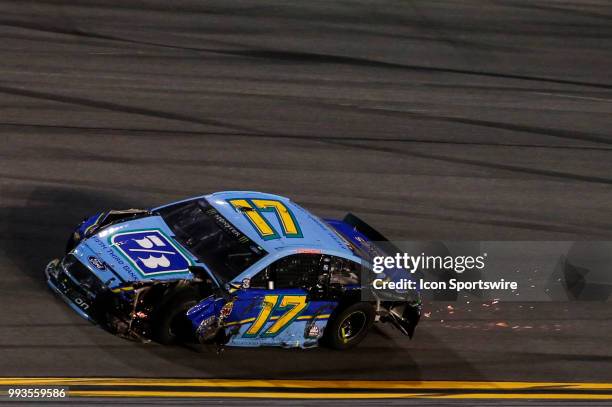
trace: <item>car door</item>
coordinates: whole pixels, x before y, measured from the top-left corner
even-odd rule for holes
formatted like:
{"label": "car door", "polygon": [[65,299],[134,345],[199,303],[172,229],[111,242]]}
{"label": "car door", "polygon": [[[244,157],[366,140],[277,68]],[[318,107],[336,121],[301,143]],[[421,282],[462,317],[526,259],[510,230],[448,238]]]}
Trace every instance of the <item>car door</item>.
{"label": "car door", "polygon": [[228,345],[241,346],[254,346],[271,345],[291,347],[304,347],[315,346],[321,337],[331,313],[337,304],[327,298],[325,291],[329,277],[329,267],[330,257],[319,253],[303,253],[286,256],[276,261],[261,271],[248,281],[244,281],[241,287],[235,293],[231,312],[224,322],[229,340]]}

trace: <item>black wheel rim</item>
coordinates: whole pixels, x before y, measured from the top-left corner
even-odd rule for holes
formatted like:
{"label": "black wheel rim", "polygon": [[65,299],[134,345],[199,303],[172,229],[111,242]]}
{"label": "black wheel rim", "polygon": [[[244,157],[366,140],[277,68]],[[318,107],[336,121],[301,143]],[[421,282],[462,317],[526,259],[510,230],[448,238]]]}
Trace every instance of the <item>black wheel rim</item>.
{"label": "black wheel rim", "polygon": [[355,311],[345,317],[343,321],[340,324],[338,333],[340,338],[342,342],[347,343],[349,342],[359,335],[364,329],[366,325],[367,318],[366,314],[362,311]]}

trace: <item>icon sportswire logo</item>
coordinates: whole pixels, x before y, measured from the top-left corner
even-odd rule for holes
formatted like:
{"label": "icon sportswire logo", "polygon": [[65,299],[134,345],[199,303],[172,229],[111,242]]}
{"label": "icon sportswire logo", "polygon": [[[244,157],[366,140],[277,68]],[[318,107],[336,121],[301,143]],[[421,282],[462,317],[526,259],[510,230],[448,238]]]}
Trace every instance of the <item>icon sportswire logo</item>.
{"label": "icon sportswire logo", "polygon": [[144,276],[148,276],[164,274],[183,273],[189,271],[189,267],[192,263],[187,254],[159,229],[148,229],[144,230],[132,231],[114,234],[109,240],[112,246],[120,253]]}

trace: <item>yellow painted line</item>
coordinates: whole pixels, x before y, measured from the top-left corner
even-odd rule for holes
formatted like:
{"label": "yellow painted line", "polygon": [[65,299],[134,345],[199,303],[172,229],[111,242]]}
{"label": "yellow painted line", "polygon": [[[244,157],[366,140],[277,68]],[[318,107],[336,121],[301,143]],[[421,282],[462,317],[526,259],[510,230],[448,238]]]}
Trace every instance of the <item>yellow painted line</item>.
{"label": "yellow painted line", "polygon": [[95,391],[70,391],[68,396],[75,397],[172,397],[195,398],[271,398],[294,399],[348,399],[346,398],[361,399],[394,398],[414,398],[424,396],[416,393],[412,394],[407,393],[403,394],[389,393],[315,393],[273,392],[205,392],[183,391],[172,392],[172,391]]}
{"label": "yellow painted line", "polygon": [[450,394],[404,393],[316,393],[282,392],[205,392],[183,391],[118,391],[114,390],[108,391],[94,391],[70,391],[69,395],[73,397],[146,397],[157,398],[166,397],[199,398],[254,398],[287,399],[379,399],[422,398],[466,399],[587,399],[612,400],[612,395],[602,394],[532,394],[526,393],[520,394],[498,393]]}
{"label": "yellow painted line", "polygon": [[4,386],[17,385],[60,385],[117,386],[156,386],[177,387],[181,386],[194,387],[226,387],[277,388],[332,389],[398,389],[417,390],[424,389],[447,390],[546,390],[612,390],[612,383],[554,382],[496,381],[390,381],[378,380],[374,381],[360,380],[295,380],[235,379],[153,378],[102,378],[32,377],[28,378],[18,377],[0,378],[0,385]]}
{"label": "yellow painted line", "polygon": [[425,395],[420,398],[432,398],[455,399],[558,399],[571,400],[575,399],[600,400],[612,400],[612,394],[598,394],[578,393],[551,393],[547,394],[519,393],[477,393],[465,394]]}

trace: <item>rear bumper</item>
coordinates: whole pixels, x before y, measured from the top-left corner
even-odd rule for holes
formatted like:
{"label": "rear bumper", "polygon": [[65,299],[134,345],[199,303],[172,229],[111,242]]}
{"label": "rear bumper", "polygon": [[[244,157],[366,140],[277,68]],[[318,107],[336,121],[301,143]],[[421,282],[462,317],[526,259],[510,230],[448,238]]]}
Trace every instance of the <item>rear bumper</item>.
{"label": "rear bumper", "polygon": [[390,322],[403,333],[411,338],[413,337],[417,325],[420,319],[421,311],[421,303],[411,304],[407,302],[388,302],[383,305],[384,312],[379,313],[381,322]]}
{"label": "rear bumper", "polygon": [[47,283],[51,290],[57,294],[65,302],[79,315],[83,318],[95,324],[98,324],[87,311],[92,305],[90,300],[83,294],[78,286],[62,269],[59,259],[55,259],[47,264],[44,271]]}

